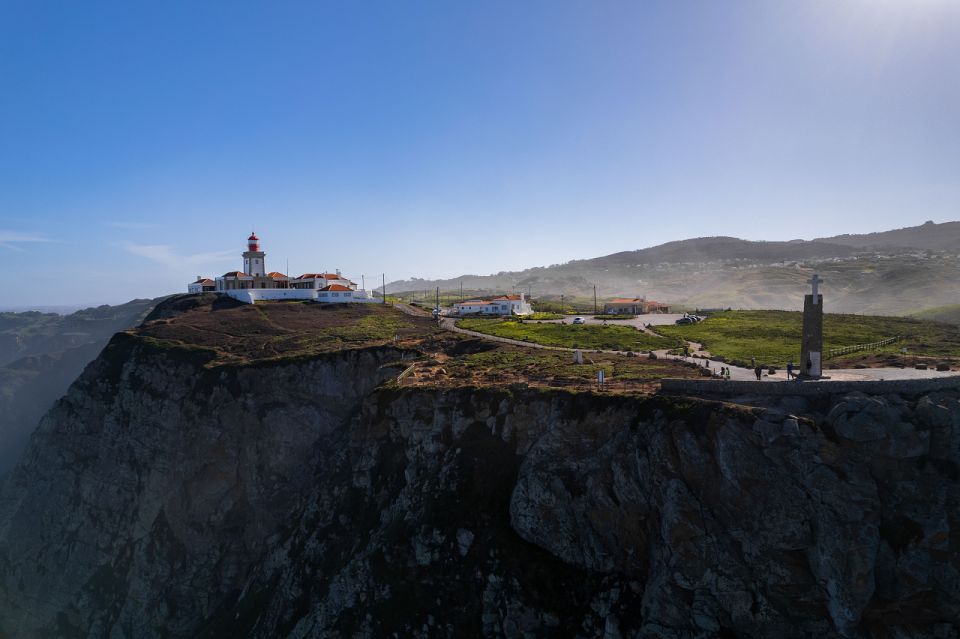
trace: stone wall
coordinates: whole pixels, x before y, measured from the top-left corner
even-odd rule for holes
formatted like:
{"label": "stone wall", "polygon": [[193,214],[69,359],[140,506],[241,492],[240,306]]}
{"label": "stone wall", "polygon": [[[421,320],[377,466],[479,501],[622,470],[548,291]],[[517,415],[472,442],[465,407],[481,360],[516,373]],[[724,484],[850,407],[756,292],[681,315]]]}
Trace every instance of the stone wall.
{"label": "stone wall", "polygon": [[668,378],[661,381],[661,390],[666,393],[677,394],[741,396],[745,395],[800,396],[834,395],[858,392],[869,394],[902,394],[911,395],[949,389],[960,389],[960,375],[925,379],[852,381],[779,382],[733,381],[706,379],[680,379]]}

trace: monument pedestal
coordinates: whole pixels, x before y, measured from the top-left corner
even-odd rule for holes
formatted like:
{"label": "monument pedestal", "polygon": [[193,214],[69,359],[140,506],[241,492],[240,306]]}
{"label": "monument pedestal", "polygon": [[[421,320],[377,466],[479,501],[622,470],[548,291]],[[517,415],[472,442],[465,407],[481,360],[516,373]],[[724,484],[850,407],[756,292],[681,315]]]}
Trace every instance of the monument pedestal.
{"label": "monument pedestal", "polygon": [[806,295],[804,299],[804,307],[800,369],[800,377],[808,379],[819,379],[822,375],[823,329],[823,305],[822,295]]}

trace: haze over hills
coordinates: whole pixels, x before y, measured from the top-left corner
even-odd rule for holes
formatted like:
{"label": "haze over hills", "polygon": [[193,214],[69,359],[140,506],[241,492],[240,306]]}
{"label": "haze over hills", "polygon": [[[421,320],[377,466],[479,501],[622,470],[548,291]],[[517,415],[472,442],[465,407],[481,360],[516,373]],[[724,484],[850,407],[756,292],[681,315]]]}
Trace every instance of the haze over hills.
{"label": "haze over hills", "polygon": [[929,222],[924,225],[871,234],[838,236],[807,241],[751,241],[730,237],[706,237],[671,242],[653,247],[514,272],[502,272],[486,276],[470,275],[443,280],[407,280],[388,283],[388,292],[434,289],[456,290],[461,286],[470,291],[521,290],[543,298],[592,295],[594,284],[600,297],[638,295],[676,305],[698,307],[770,308],[799,309],[806,280],[814,269],[826,279],[825,293],[833,311],[896,315],[960,301],[960,221],[937,224]]}
{"label": "haze over hills", "polygon": [[118,306],[102,306],[84,309],[68,315],[35,312],[15,313],[0,313],[0,478],[12,466],[40,418],[67,389],[88,363],[95,359],[106,343],[115,333],[139,324],[159,300],[137,299]]}

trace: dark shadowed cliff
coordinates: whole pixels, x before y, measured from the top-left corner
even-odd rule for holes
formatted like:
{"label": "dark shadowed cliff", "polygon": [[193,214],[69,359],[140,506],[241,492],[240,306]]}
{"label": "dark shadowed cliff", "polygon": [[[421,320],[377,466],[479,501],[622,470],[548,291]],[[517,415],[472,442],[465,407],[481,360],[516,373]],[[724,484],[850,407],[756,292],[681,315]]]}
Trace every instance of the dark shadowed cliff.
{"label": "dark shadowed cliff", "polygon": [[[955,391],[904,397],[854,395],[753,406],[642,395],[609,396],[522,388],[398,387],[390,382],[414,347],[387,337],[359,342],[324,315],[310,342],[289,327],[307,317],[291,306],[282,313],[251,307],[240,310],[258,321],[257,353],[273,344],[270,356],[171,339],[205,335],[216,310],[189,325],[175,314],[155,316],[152,328],[119,335],[46,416],[0,496],[0,637],[464,637],[956,637],[960,615],[960,399]],[[406,329],[433,340],[426,325]]]}

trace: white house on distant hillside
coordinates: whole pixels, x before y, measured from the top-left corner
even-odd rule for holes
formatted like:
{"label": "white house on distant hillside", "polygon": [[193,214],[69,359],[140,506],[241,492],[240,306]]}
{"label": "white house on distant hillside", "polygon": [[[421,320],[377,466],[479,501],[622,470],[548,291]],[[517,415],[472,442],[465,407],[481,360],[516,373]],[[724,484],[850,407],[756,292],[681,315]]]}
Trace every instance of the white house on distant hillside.
{"label": "white house on distant hillside", "polygon": [[533,313],[533,309],[522,292],[521,294],[509,295],[495,297],[488,300],[476,299],[454,304],[455,312],[459,315],[470,315],[474,314],[503,316],[504,315],[529,315]]}
{"label": "white house on distant hillside", "polygon": [[381,302],[369,296],[365,290],[357,290],[357,284],[338,272],[334,273],[309,273],[293,278],[281,272],[265,272],[265,252],[260,250],[259,239],[253,232],[248,239],[248,250],[242,254],[244,270],[228,272],[214,280],[200,276],[188,286],[188,293],[217,292],[246,303],[264,300],[310,300],[327,303],[365,302]]}

